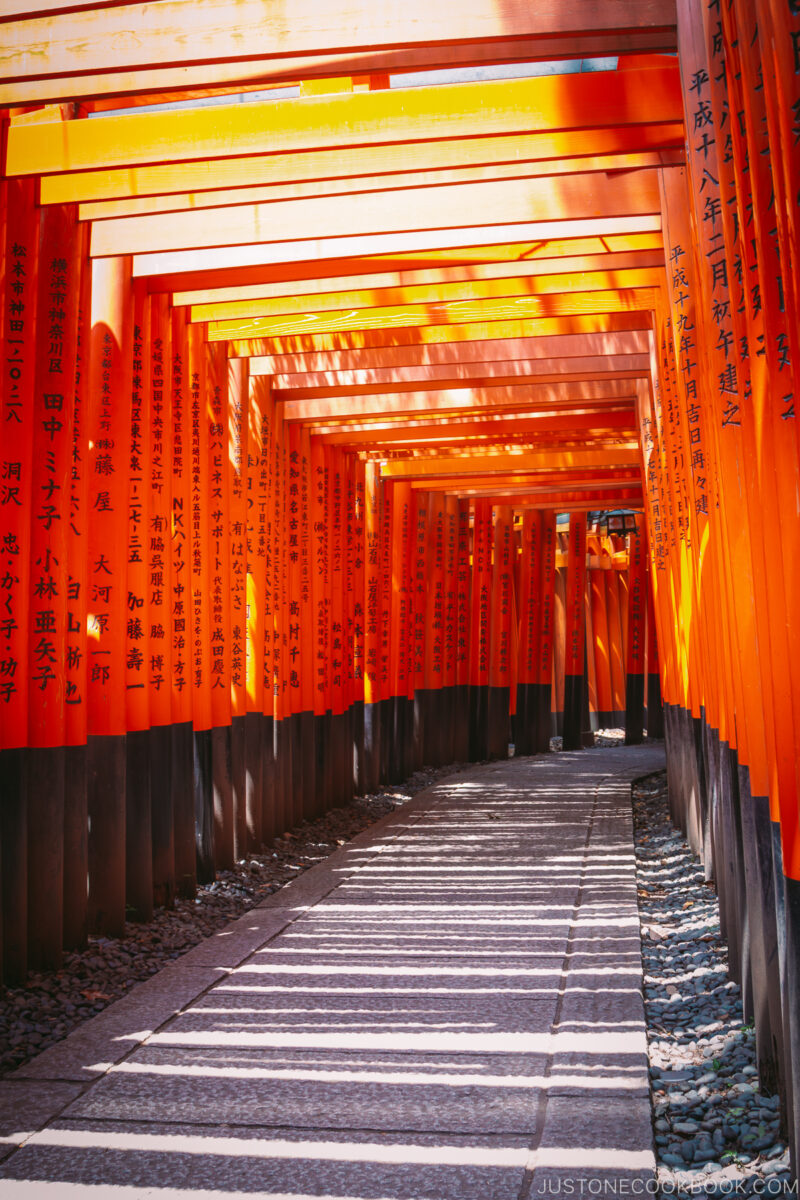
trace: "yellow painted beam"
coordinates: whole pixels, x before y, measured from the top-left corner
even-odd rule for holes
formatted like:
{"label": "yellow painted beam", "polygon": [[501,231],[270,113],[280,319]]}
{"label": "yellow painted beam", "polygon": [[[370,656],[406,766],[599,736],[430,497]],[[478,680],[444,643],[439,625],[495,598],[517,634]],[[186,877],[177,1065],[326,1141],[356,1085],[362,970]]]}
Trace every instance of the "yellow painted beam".
{"label": "yellow painted beam", "polygon": [[312,229],[319,240],[470,227],[586,219],[611,221],[621,217],[661,214],[657,172],[645,170],[610,176],[603,173],[497,181],[363,194],[356,204],[350,196],[321,197],[256,205],[243,205],[104,220],[92,225],[90,253],[96,257],[303,240]]}
{"label": "yellow painted beam", "polygon": [[234,340],[229,345],[229,356],[234,357],[311,354],[326,352],[416,346],[422,348],[446,343],[452,348],[463,343],[521,339],[556,335],[651,330],[652,316],[650,311],[628,311],[542,318],[534,321],[498,320],[479,323],[368,330],[355,333],[308,334],[275,338],[255,338]]}
{"label": "yellow painted beam", "polygon": [[[378,349],[351,349],[290,354],[276,354],[250,358],[249,373],[293,377],[307,373],[318,373],[330,378],[337,374],[345,385],[367,383],[374,376],[379,383],[401,371],[429,372],[451,371],[468,375],[485,364],[489,374],[494,367],[516,373],[526,373],[536,370],[536,363],[557,359],[563,362],[593,356],[619,358],[621,366],[629,357],[636,356],[636,367],[646,366],[649,371],[650,337],[645,330],[612,331],[604,330],[466,342],[385,347]],[[293,386],[291,380],[279,386]]]}
{"label": "yellow painted beam", "polygon": [[[418,170],[332,179],[285,181],[274,184],[218,188],[212,190],[142,195],[79,204],[79,220],[93,221],[243,205],[272,203],[281,201],[347,195],[362,203],[368,195],[400,189],[419,190],[431,187],[602,172],[630,171],[685,164],[685,154],[682,148],[519,162],[482,164],[477,166],[461,165],[447,169]],[[257,171],[263,159],[259,157],[246,160]]]}
{"label": "yellow painted beam", "polygon": [[660,213],[647,213],[642,215],[540,221],[502,225],[405,231],[391,233],[296,240],[280,242],[268,241],[228,246],[136,254],[133,263],[133,276],[199,273],[207,278],[210,272],[239,272],[246,268],[280,266],[284,272],[288,265],[349,257],[360,260],[366,256],[408,254],[419,257],[431,252],[452,251],[451,261],[463,260],[462,247],[477,244],[503,246],[511,241],[532,243],[591,238],[606,242],[614,238],[662,232]]}
{"label": "yellow painted beam", "polygon": [[404,287],[333,291],[314,296],[295,296],[218,301],[190,306],[191,322],[216,322],[300,314],[307,320],[310,314],[347,309],[363,309],[402,305],[427,304],[496,298],[649,287],[657,287],[666,281],[663,267],[602,269],[552,274],[525,273],[520,276],[513,274],[511,268],[503,264],[504,276],[490,279],[465,279],[455,282],[433,282]]}
{"label": "yellow painted beam", "polygon": [[[681,121],[683,113],[677,65],[658,69],[592,73],[357,93],[347,93],[139,114],[30,127],[10,125],[6,168],[9,174],[43,174],[291,151],[522,133],[535,129],[599,128]],[[24,48],[25,22],[6,26],[0,52],[0,78],[21,72],[26,58],[32,74],[46,75],[45,60],[53,43]],[[70,45],[83,56],[109,55],[102,43],[77,41],[72,33],[61,44],[65,55]],[[240,0],[232,22],[228,3],[218,6],[227,13],[224,40],[231,36],[244,45],[239,16],[249,0]],[[170,48],[169,58],[190,39],[198,15],[217,4],[204,0]],[[135,35],[113,52],[120,68],[127,52],[139,53],[147,35]],[[174,7],[180,0],[142,7],[148,21]],[[453,10],[448,8],[444,23],[448,23]]]}
{"label": "yellow painted beam", "polygon": [[566,292],[543,296],[526,296],[470,301],[439,302],[326,313],[311,313],[294,317],[256,318],[249,320],[211,322],[208,326],[208,340],[212,342],[256,338],[272,338],[298,334],[335,333],[364,330],[475,323],[486,321],[519,320],[526,322],[544,318],[587,314],[628,312],[634,310],[653,310],[657,291],[652,286],[584,292]]}
{"label": "yellow painted beam", "polygon": [[518,410],[525,405],[545,407],[560,402],[567,402],[576,405],[588,401],[616,401],[636,396],[636,381],[566,383],[480,388],[461,388],[443,392],[425,391],[357,396],[341,399],[283,400],[282,413],[285,419],[303,421],[378,413],[406,413],[442,411],[453,412],[476,409],[509,408]]}

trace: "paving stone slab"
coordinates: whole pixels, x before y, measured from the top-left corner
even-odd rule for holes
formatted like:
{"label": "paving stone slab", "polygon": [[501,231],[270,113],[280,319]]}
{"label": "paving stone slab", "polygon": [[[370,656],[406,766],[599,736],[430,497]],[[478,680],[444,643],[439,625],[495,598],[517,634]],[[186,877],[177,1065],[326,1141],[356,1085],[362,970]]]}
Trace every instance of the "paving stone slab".
{"label": "paving stone slab", "polygon": [[163,1128],[150,1122],[140,1124],[59,1122],[6,1163],[5,1179],[0,1179],[0,1196],[21,1195],[26,1200],[36,1200],[37,1191],[13,1191],[24,1178],[48,1200],[74,1199],[76,1185],[87,1198],[114,1179],[113,1195],[128,1200],[164,1195],[164,1200],[212,1200],[249,1193],[270,1200],[301,1200],[320,1196],[335,1200],[517,1200],[529,1155],[526,1138],[375,1133],[358,1131],[260,1131],[216,1125],[213,1129],[189,1124]]}
{"label": "paving stone slab", "polygon": [[408,1054],[401,1044],[396,1050],[379,1053],[317,1051],[312,1045],[305,1054],[293,1049],[261,1053],[168,1051],[160,1046],[135,1055],[76,1101],[64,1115],[71,1118],[135,1121],[194,1122],[213,1126],[216,1122],[265,1128],[352,1128],[526,1135],[534,1130],[540,1086],[545,1084],[546,1057],[516,1054]]}
{"label": "paving stone slab", "polygon": [[80,1095],[83,1085],[76,1081],[61,1081],[6,1078],[0,1081],[0,1161],[12,1153],[33,1131],[37,1130],[46,1122],[60,1115],[70,1102]]}

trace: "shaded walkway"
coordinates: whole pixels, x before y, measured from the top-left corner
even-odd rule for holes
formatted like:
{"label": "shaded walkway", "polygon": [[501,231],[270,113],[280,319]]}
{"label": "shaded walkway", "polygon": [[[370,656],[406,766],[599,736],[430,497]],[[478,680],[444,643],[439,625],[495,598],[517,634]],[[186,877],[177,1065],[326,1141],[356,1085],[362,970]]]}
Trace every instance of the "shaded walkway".
{"label": "shaded walkway", "polygon": [[497,763],[449,777],[395,812],[0,1084],[1,1196],[92,1195],[93,1187],[125,1197],[226,1195],[463,1200],[522,1200],[584,1181],[649,1179],[653,1169],[629,780],[663,766],[663,749],[643,746]]}

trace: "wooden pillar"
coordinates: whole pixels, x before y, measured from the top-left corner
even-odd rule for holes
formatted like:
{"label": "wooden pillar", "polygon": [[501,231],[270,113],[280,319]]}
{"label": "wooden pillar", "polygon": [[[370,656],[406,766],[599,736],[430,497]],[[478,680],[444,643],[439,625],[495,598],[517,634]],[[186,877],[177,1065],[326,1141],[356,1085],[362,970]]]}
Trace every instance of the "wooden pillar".
{"label": "wooden pillar", "polygon": [[380,742],[381,734],[380,711],[380,669],[381,635],[380,629],[381,597],[380,542],[381,522],[379,468],[374,459],[365,462],[365,573],[364,596],[365,624],[364,771],[364,791],[370,793],[377,789],[380,772]]}
{"label": "wooden pillar", "polygon": [[481,761],[488,757],[487,733],[488,729],[489,645],[489,621],[491,590],[491,556],[492,510],[490,501],[478,500],[474,504],[471,594],[470,687],[470,760]]}
{"label": "wooden pillar", "polygon": [[469,758],[469,660],[470,626],[470,501],[462,498],[458,503],[457,549],[456,568],[456,670],[455,723],[453,755],[456,762],[466,762]]}
{"label": "wooden pillar", "polygon": [[553,658],[555,626],[555,600],[554,595],[556,564],[556,514],[548,509],[542,512],[540,592],[541,600],[540,631],[536,690],[535,751],[546,754],[550,750],[551,730]]}
{"label": "wooden pillar", "polygon": [[627,744],[639,744],[643,740],[644,718],[644,690],[646,592],[644,537],[639,532],[629,535],[628,602],[628,612],[626,662],[625,738]]}
{"label": "wooden pillar", "polygon": [[[246,670],[247,642],[246,636],[247,616],[247,486],[249,360],[232,358],[228,362],[228,408],[229,510],[231,686],[231,751],[233,850],[235,860],[240,860],[245,856],[247,848],[245,739],[247,703]],[[272,677],[268,682],[271,690],[274,686]]]}
{"label": "wooden pillar", "polygon": [[64,668],[66,654],[67,606],[69,581],[67,525],[73,446],[73,410],[81,262],[74,210],[58,207],[41,211],[38,280],[34,281],[37,312],[32,487],[30,517],[30,614],[27,784],[28,798],[28,963],[34,969],[54,969],[60,965],[62,952],[63,903],[66,706]]}
{"label": "wooden pillar", "polygon": [[2,891],[2,952],[4,981],[11,985],[23,982],[27,974],[28,880],[27,764],[29,681],[28,668],[31,567],[30,518],[33,492],[34,382],[38,253],[38,212],[34,206],[35,180],[9,180],[3,184],[7,204],[4,253],[4,354],[0,451],[0,561],[2,572],[0,579],[0,708],[0,785],[4,797],[0,810],[0,887]]}
{"label": "wooden pillar", "polygon": [[311,464],[310,525],[311,533],[313,648],[313,696],[316,751],[316,784],[322,812],[330,807],[332,792],[330,745],[331,712],[329,704],[330,572],[328,519],[328,485],[329,473],[322,441],[318,438],[311,438]]}
{"label": "wooden pillar", "polygon": [[89,926],[95,931],[120,936],[125,925],[126,717],[125,643],[127,616],[127,494],[133,322],[130,260],[117,258],[93,260],[87,422],[89,492],[88,499],[88,730]]}
{"label": "wooden pillar", "polygon": [[499,505],[494,508],[494,535],[490,624],[488,711],[488,756],[490,758],[507,758],[510,730],[509,716],[511,668],[512,576],[513,511],[509,506]]}
{"label": "wooden pillar", "polygon": [[[364,714],[365,692],[365,552],[365,464],[362,457],[354,458],[352,464],[354,487],[354,504],[352,533],[353,561],[351,567],[353,606],[353,674],[354,684],[353,707],[353,774],[355,795],[363,795],[365,791],[364,780]],[[413,691],[409,701],[409,709],[413,711]],[[409,667],[410,685],[413,689],[413,678]],[[410,721],[407,737],[411,738]]]}
{"label": "wooden pillar", "polygon": [[535,752],[535,722],[536,702],[533,690],[537,681],[541,606],[541,594],[540,587],[542,515],[540,510],[526,509],[523,515],[521,535],[521,549],[519,601],[519,678],[517,688],[517,701],[515,747],[515,756],[527,755]]}
{"label": "wooden pillar", "polygon": [[[222,342],[205,346],[207,399],[202,415],[208,425],[208,519],[209,647],[208,668],[210,679],[212,736],[213,838],[215,869],[230,870],[234,863],[232,728],[231,683],[231,574],[230,479],[228,388],[228,360]],[[271,697],[271,670],[264,691]],[[266,609],[265,620],[271,622],[271,609]]]}
{"label": "wooden pillar", "polygon": [[585,641],[584,598],[586,582],[586,517],[583,513],[570,516],[566,586],[566,602],[564,710],[563,750],[575,750],[582,748],[582,726],[584,671],[584,645]]}
{"label": "wooden pillar", "polygon": [[87,723],[87,613],[88,577],[87,535],[88,521],[88,478],[85,459],[88,382],[88,362],[91,298],[91,269],[86,254],[88,230],[82,223],[79,227],[81,273],[76,354],[67,548],[68,569],[67,626],[65,670],[65,730],[67,742],[65,773],[64,832],[64,899],[63,932],[64,949],[70,950],[84,947],[88,936],[88,894]]}
{"label": "wooden pillar", "polygon": [[133,357],[131,383],[130,426],[125,445],[129,461],[126,525],[127,553],[125,660],[126,682],[126,789],[125,873],[127,918],[136,921],[150,921],[153,911],[153,877],[152,866],[150,697],[149,672],[151,619],[149,610],[148,561],[149,490],[146,472],[151,456],[151,402],[150,373],[143,368],[150,343],[150,307],[144,287],[138,282],[133,293]]}
{"label": "wooden pillar", "polygon": [[179,308],[172,310],[171,339],[171,408],[172,430],[171,470],[172,480],[170,635],[171,640],[172,732],[172,797],[176,893],[183,898],[193,898],[196,888],[196,861],[194,819],[194,755],[192,721],[190,643],[191,630],[190,577],[191,546],[190,535],[190,386],[185,311]]}
{"label": "wooden pillar", "polygon": [[143,355],[143,365],[150,377],[151,417],[150,459],[146,466],[146,478],[149,483],[146,570],[146,588],[149,624],[149,647],[148,670],[150,714],[151,819],[153,900],[156,905],[172,907],[176,890],[173,798],[172,717],[172,638],[171,634],[172,568],[171,539],[172,505],[172,446],[173,432],[170,375],[172,357],[170,315],[166,295],[150,297],[150,336]]}

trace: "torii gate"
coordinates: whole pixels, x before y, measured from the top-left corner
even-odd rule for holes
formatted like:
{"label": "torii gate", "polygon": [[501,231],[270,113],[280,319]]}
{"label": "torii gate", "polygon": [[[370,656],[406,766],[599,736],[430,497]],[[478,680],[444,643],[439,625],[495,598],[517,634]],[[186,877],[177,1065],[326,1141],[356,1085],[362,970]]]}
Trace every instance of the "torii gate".
{"label": "torii gate", "polygon": [[[651,736],[664,693],[674,810],[717,878],[734,969],[752,991],[763,1070],[778,1069],[798,1122],[800,911],[796,712],[800,711],[796,412],[800,14],[794,0],[596,0],[554,5],[466,0],[453,11],[359,0],[332,8],[315,0],[134,4],[6,0],[0,5],[4,338],[0,497],[0,773],[3,790],[3,973],[12,981],[83,941],[88,928],[119,931],[127,909],[140,917],[294,821],[427,761],[506,754],[512,713],[518,753],[548,748],[552,692],[568,745],[580,745],[589,689],[593,711],[615,720],[627,706],[631,737],[640,736],[646,693]],[[587,511],[644,510],[640,533],[624,542],[587,527]],[[500,65],[508,78],[422,84],[409,73]],[[531,75],[530,63],[609,58],[591,70]],[[46,905],[27,889],[27,875],[54,880]]]}

